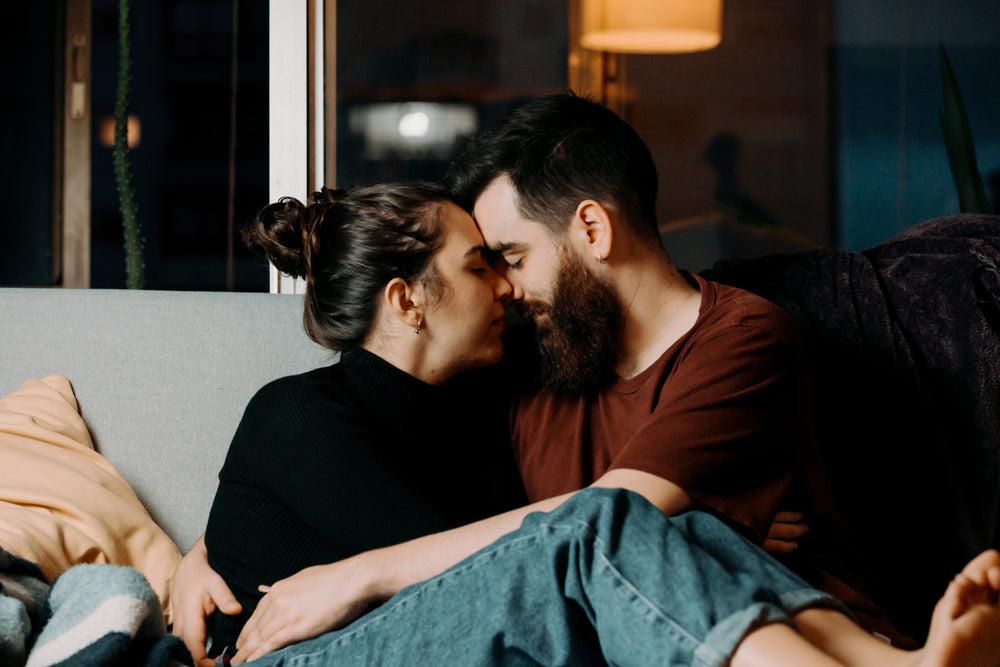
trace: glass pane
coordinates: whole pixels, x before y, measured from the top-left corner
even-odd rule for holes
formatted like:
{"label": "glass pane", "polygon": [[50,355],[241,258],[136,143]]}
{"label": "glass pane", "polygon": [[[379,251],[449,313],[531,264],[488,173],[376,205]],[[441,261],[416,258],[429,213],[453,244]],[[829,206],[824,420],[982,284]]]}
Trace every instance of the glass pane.
{"label": "glass pane", "polygon": [[[9,94],[4,106],[0,152],[5,158],[0,162],[0,180],[5,211],[0,218],[0,284],[28,286],[51,285],[55,281],[53,225],[53,167],[54,147],[53,120],[55,113],[54,89],[56,76],[54,53],[61,36],[56,34],[57,14],[52,2],[14,3],[5,7],[10,25],[17,26],[11,39],[4,39],[5,86]],[[18,39],[29,34],[31,39]]]}
{"label": "glass pane", "polygon": [[[130,110],[139,123],[138,143],[130,150],[139,218],[145,240],[146,287],[152,289],[267,291],[267,271],[260,258],[247,251],[237,237],[238,231],[268,200],[268,1],[260,0],[165,0],[132,3],[133,96]],[[93,0],[93,118],[92,287],[123,287],[125,278],[122,224],[108,131],[113,131],[118,69],[117,0]],[[233,47],[236,39],[237,80],[234,154],[230,159]],[[232,232],[228,223],[230,167],[234,172]],[[238,9],[237,31],[233,26],[234,8]],[[232,239],[232,269],[227,268]]]}
{"label": "glass pane", "polygon": [[530,97],[564,89],[567,84],[566,3],[537,0],[429,0],[417,3],[400,0],[337,0],[337,185],[343,186],[384,181],[419,179],[440,180],[451,157],[477,129],[494,121]]}

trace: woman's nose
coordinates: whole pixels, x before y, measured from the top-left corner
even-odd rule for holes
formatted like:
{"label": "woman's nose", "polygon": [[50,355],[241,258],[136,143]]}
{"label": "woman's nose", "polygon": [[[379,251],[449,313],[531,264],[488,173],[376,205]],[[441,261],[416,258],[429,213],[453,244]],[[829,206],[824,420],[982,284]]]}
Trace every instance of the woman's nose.
{"label": "woman's nose", "polygon": [[496,272],[495,293],[503,304],[505,308],[509,306],[513,299],[514,288],[511,282],[507,280],[504,276]]}

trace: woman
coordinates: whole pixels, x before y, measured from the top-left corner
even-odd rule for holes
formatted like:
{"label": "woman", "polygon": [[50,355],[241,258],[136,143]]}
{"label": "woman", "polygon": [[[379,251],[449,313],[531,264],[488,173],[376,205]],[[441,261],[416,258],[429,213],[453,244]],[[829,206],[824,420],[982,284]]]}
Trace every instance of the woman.
{"label": "woman", "polygon": [[[486,262],[478,230],[437,185],[410,185],[355,191],[348,196],[328,189],[316,194],[308,208],[291,198],[265,208],[247,231],[247,239],[265,248],[272,262],[285,273],[306,277],[308,286],[304,322],[307,333],[321,345],[341,352],[340,363],[266,385],[252,400],[237,431],[223,467],[206,534],[211,566],[229,583],[245,611],[239,616],[214,615],[214,645],[233,644],[261,595],[258,584],[280,580],[304,568],[472,522],[525,503],[512,457],[496,437],[503,429],[485,425],[488,402],[444,383],[458,372],[497,363],[502,355],[503,301],[511,288]],[[433,424],[434,439],[419,437]]]}
{"label": "woman", "polygon": [[[344,354],[339,365],[268,385],[250,405],[226,460],[206,537],[209,560],[248,607],[256,602],[252,587],[279,579],[237,639],[236,663],[364,617],[342,630],[267,656],[272,665],[306,654],[317,660],[363,665],[374,661],[420,664],[532,662],[546,664],[677,661],[705,664],[838,664],[944,663],[953,658],[983,659],[959,651],[998,648],[961,639],[980,636],[1000,621],[995,598],[1000,585],[1000,555],[990,552],[968,566],[940,603],[926,649],[906,654],[878,643],[849,620],[835,599],[812,589],[715,518],[696,511],[669,519],[635,493],[594,488],[509,511],[454,530],[442,530],[470,519],[453,513],[455,504],[478,496],[484,477],[468,461],[443,473],[421,462],[457,459],[485,446],[478,441],[489,428],[470,418],[475,401],[442,415],[440,390],[458,373],[495,363],[501,356],[502,305],[511,288],[485,261],[482,239],[472,220],[435,186],[408,185],[319,194],[308,208],[288,199],[266,209],[258,219],[255,235],[280,270],[307,278],[306,327],[313,339]],[[197,611],[177,609],[178,623],[190,644],[185,621]],[[221,617],[215,637],[229,642],[236,629],[223,630]],[[423,520],[410,527],[397,519],[412,513]],[[398,545],[406,528],[419,537]],[[509,496],[500,489],[492,498],[501,506]],[[478,506],[465,514],[491,513]],[[197,598],[208,610],[212,598]]]}

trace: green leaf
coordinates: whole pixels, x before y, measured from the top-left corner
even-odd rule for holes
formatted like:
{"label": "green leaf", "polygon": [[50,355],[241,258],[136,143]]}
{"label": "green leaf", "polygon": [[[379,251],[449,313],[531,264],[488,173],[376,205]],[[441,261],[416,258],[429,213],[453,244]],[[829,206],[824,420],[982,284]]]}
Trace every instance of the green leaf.
{"label": "green leaf", "polygon": [[978,167],[972,135],[961,94],[945,49],[941,43],[940,53],[943,100],[943,108],[939,110],[939,120],[944,138],[953,179],[957,190],[961,211],[969,213],[989,213],[990,209]]}

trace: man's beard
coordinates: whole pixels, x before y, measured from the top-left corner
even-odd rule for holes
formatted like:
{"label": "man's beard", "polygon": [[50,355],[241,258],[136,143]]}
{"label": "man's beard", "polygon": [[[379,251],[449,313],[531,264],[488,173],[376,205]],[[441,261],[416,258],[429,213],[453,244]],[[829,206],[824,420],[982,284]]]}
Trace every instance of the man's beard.
{"label": "man's beard", "polygon": [[566,252],[561,264],[550,304],[534,302],[525,303],[523,310],[526,315],[543,314],[549,316],[537,323],[537,336],[542,384],[544,388],[556,394],[582,395],[607,385],[615,378],[614,367],[618,357],[621,331],[624,319],[622,307],[612,286],[592,274],[576,256]]}

